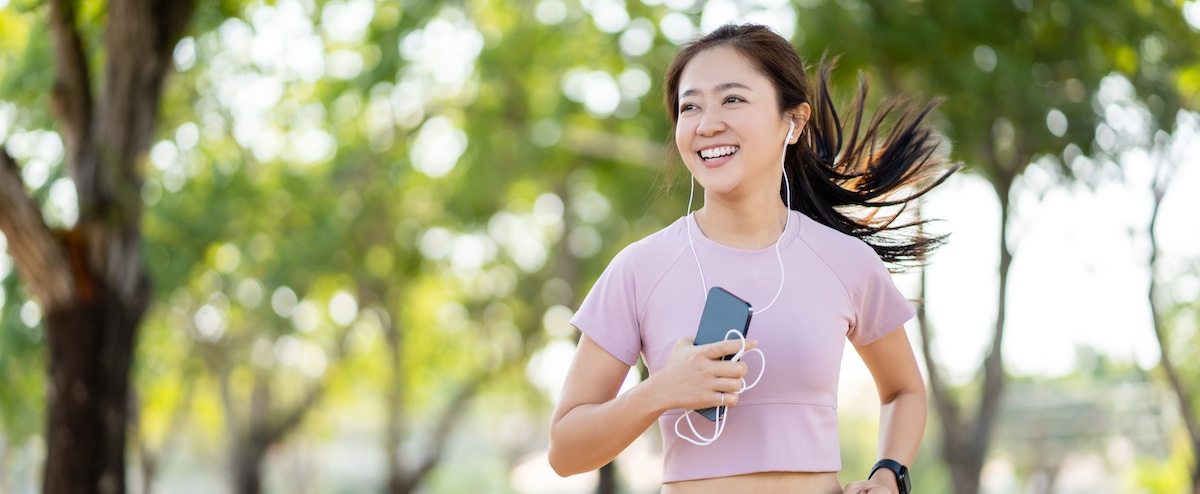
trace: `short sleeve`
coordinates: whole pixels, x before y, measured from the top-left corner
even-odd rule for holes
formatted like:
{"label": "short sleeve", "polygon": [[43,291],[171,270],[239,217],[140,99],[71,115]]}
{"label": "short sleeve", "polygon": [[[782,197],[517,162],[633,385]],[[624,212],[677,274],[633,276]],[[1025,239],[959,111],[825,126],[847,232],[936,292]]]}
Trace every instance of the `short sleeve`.
{"label": "short sleeve", "polygon": [[635,365],[641,350],[641,341],[636,288],[636,270],[628,248],[615,257],[593,286],[570,321],[571,324],[615,357],[630,366]]}
{"label": "short sleeve", "polygon": [[915,309],[912,304],[896,287],[890,274],[878,256],[868,248],[870,254],[863,262],[861,276],[851,290],[851,300],[855,314],[855,319],[847,334],[848,339],[856,346],[869,344],[881,338],[901,326],[915,315]]}

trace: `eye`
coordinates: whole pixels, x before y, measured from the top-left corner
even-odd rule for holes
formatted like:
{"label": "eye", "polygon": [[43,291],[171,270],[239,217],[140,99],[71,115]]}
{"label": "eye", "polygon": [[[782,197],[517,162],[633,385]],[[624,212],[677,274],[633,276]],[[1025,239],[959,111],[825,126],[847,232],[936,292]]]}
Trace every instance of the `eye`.
{"label": "eye", "polygon": [[680,107],[679,112],[682,113],[691,109],[697,108],[696,107],[696,105],[688,103],[684,103],[680,105]]}
{"label": "eye", "polygon": [[735,96],[731,95],[732,96],[727,96],[724,101],[726,103],[730,103],[745,102],[745,100],[739,96]]}

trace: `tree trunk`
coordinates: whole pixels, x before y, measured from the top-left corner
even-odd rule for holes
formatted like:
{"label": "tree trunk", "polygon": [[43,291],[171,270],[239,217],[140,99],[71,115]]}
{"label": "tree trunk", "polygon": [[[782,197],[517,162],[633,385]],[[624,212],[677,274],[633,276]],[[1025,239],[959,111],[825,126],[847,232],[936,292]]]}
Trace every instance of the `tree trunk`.
{"label": "tree trunk", "polygon": [[137,328],[149,302],[150,290],[142,259],[141,236],[140,169],[156,124],[159,100],[174,46],[189,22],[196,0],[109,0],[104,56],[107,65],[100,98],[95,98],[85,43],[75,15],[76,1],[49,0],[48,19],[55,55],[55,79],[49,100],[65,147],[66,164],[79,198],[79,223],[69,231],[52,231],[43,221],[39,207],[27,194],[16,163],[0,146],[0,225],[22,282],[43,309],[48,355],[46,455],[43,484],[45,494],[116,493],[125,491],[125,452],[130,370]]}
{"label": "tree trunk", "polygon": [[1159,269],[1159,253],[1156,230],[1158,218],[1163,200],[1178,168],[1178,164],[1166,159],[1159,161],[1153,186],[1154,203],[1148,227],[1148,237],[1150,244],[1150,256],[1148,261],[1150,272],[1150,281],[1147,294],[1150,307],[1155,336],[1160,349],[1160,365],[1163,369],[1169,384],[1179,403],[1181,417],[1188,435],[1188,440],[1193,459],[1191,474],[1192,494],[1200,494],[1200,422],[1197,417],[1193,399],[1192,389],[1188,387],[1175,364],[1170,351],[1171,344],[1169,332],[1161,304],[1158,273]]}
{"label": "tree trunk", "polygon": [[120,268],[116,274],[97,268],[88,252],[102,251],[115,258],[139,256],[141,240],[127,229],[82,228],[56,233],[45,226],[38,209],[24,191],[15,162],[0,147],[0,228],[9,240],[9,249],[24,283],[43,309],[48,349],[47,424],[47,459],[43,471],[43,487],[46,494],[71,493],[117,493],[125,491],[125,437],[129,392],[129,371],[134,349],[136,329],[148,303],[149,286],[140,262]]}
{"label": "tree trunk", "polygon": [[1005,381],[1003,365],[1002,348],[1007,306],[1007,282],[1013,256],[1008,244],[1009,209],[1011,180],[998,180],[993,183],[1000,203],[999,276],[996,320],[991,344],[983,364],[983,387],[975,420],[970,424],[960,424],[966,430],[952,436],[958,438],[958,443],[944,451],[944,458],[950,467],[955,488],[958,494],[978,494],[980,487],[980,475],[985,462],[998,412]]}
{"label": "tree trunk", "polygon": [[596,494],[616,494],[617,490],[616,470],[616,466],[614,462],[610,462],[600,468],[598,472],[599,476]]}
{"label": "tree trunk", "polygon": [[261,490],[261,468],[267,445],[255,440],[250,440],[238,448],[235,454],[234,466],[234,493],[239,494],[258,494]]}
{"label": "tree trunk", "polygon": [[997,314],[992,341],[982,367],[984,381],[976,415],[972,421],[965,421],[960,406],[948,390],[932,355],[933,330],[925,315],[925,272],[921,273],[920,296],[922,303],[918,308],[918,321],[922,337],[922,347],[930,383],[930,393],[940,418],[938,422],[942,430],[941,456],[950,469],[952,485],[956,494],[978,494],[980,487],[980,475],[989,447],[1005,382],[1002,349],[1007,301],[1007,280],[1013,256],[1008,244],[1009,196],[1012,181],[1010,177],[992,180],[999,200],[1001,214],[999,250],[1000,254]]}
{"label": "tree trunk", "polygon": [[[286,407],[274,406],[270,372],[256,372],[249,399],[249,410],[244,424],[239,420],[243,415],[236,412],[237,406],[229,380],[231,369],[219,358],[226,352],[221,345],[210,345],[202,353],[208,366],[218,375],[220,396],[225,416],[229,446],[229,462],[227,466],[234,492],[238,494],[256,494],[261,491],[261,469],[265,455],[272,446],[280,442],[299,426],[324,395],[325,383],[324,378],[311,386],[299,401]],[[346,334],[339,335],[337,347],[328,360],[330,366],[336,364],[344,354]]]}
{"label": "tree trunk", "polygon": [[401,467],[400,451],[403,432],[403,412],[404,372],[401,366],[402,342],[402,334],[389,313],[384,323],[384,334],[388,344],[388,352],[391,375],[391,384],[388,388],[386,403],[386,408],[388,416],[385,440],[386,455],[388,460],[388,479],[387,492],[391,494],[402,494],[408,481]]}
{"label": "tree trunk", "polygon": [[50,353],[49,366],[47,452],[44,490],[48,493],[83,492],[116,493],[125,491],[125,466],[124,457],[129,368],[132,357],[134,336],[143,311],[123,309],[122,304],[112,299],[108,290],[99,289],[100,301],[73,307],[48,307],[45,319]]}
{"label": "tree trunk", "polygon": [[261,489],[261,465],[267,449],[278,437],[272,436],[271,427],[267,424],[270,404],[270,388],[268,383],[269,377],[260,372],[255,374],[251,392],[247,422],[244,426],[240,424],[229,381],[230,369],[215,364],[212,360],[208,360],[209,365],[216,369],[220,378],[220,391],[230,443],[228,468],[233,492],[237,494],[258,494]]}

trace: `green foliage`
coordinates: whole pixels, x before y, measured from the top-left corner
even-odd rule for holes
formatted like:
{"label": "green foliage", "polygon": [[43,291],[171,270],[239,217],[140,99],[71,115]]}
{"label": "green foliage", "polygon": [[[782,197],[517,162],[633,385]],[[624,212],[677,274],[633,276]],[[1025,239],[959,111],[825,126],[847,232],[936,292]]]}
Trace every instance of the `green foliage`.
{"label": "green foliage", "polygon": [[[326,398],[297,433],[335,442],[347,421],[380,435],[392,413],[401,416],[410,442],[446,414],[454,392],[481,378],[484,401],[470,420],[488,421],[488,409],[520,410],[532,424],[545,419],[548,401],[524,376],[525,362],[548,342],[574,333],[547,331],[555,307],[575,307],[615,252],[683,214],[686,192],[668,181],[670,120],[660,107],[662,73],[677,48],[662,31],[663,19],[677,13],[659,2],[626,2],[627,27],[607,33],[581,3],[503,0],[447,2],[254,1],[200,2],[188,34],[176,49],[175,68],[162,100],[160,127],[145,164],[143,236],[156,299],[143,324],[134,378],[141,408],[140,441],[153,451],[165,447],[184,430],[187,444],[217,465],[231,424],[247,424],[253,388],[270,383],[275,413],[297,404],[306,389],[323,385]],[[1177,6],[1158,2],[926,2],[801,2],[794,40],[809,63],[826,50],[842,56],[834,94],[847,99],[860,69],[886,90],[873,92],[869,109],[890,92],[950,97],[934,118],[955,144],[955,156],[993,179],[1017,171],[1038,155],[1058,155],[1068,177],[1072,145],[1080,152],[1104,151],[1093,145],[1101,111],[1094,102],[1101,79],[1114,71],[1129,79],[1162,128],[1170,129],[1176,107],[1196,108],[1200,87],[1196,32],[1182,22]],[[0,11],[0,97],[19,108],[7,134],[53,128],[48,106],[54,60],[42,2],[14,0]],[[12,443],[40,430],[44,360],[40,333],[18,317],[26,299],[12,274],[4,278],[0,316],[0,371],[10,378],[0,390],[0,432]],[[536,435],[495,438],[513,443],[446,460],[488,474],[467,478],[447,470],[429,479],[433,491],[453,492],[496,484],[511,458],[479,453],[542,448]],[[83,2],[79,18],[99,88],[103,1]],[[848,459],[871,457],[869,428],[849,427]],[[597,104],[577,94],[584,83],[617,90],[615,104]],[[949,489],[945,472],[930,457],[924,479],[937,492]],[[622,49],[626,34],[650,26],[645,49]],[[62,172],[57,161],[35,195],[43,203]],[[1061,136],[1048,127],[1048,116],[1057,110],[1067,122]],[[399,388],[402,410],[387,410],[386,396]],[[225,375],[231,384],[230,403],[223,403],[218,384]],[[681,14],[695,22],[699,5]],[[365,18],[340,15],[361,8]]]}
{"label": "green foliage", "polygon": [[[866,478],[870,468],[878,459],[878,439],[879,423],[878,416],[873,413],[858,413],[841,410],[839,414],[839,440],[841,453],[842,471],[839,475],[840,480],[845,483]],[[940,442],[940,428],[927,426],[916,458],[909,467],[913,481],[923,492],[952,492],[949,471],[939,459],[936,445]]]}
{"label": "green foliage", "polygon": [[[236,19],[198,22],[220,27],[187,40],[201,64],[182,66],[164,104],[163,131],[151,154],[144,196],[149,206],[144,225],[157,295],[169,306],[151,313],[145,327],[149,343],[184,345],[189,355],[144,350],[140,355],[140,382],[149,389],[169,389],[183,377],[160,371],[167,362],[211,361],[202,349],[212,345],[232,371],[235,409],[243,409],[253,375],[266,374],[293,402],[305,381],[322,382],[332,403],[385,395],[393,385],[405,390],[406,414],[415,431],[444,412],[449,394],[510,361],[518,365],[546,340],[540,329],[546,303],[573,305],[582,292],[566,298],[545,290],[562,260],[556,258],[568,222],[602,244],[586,249],[594,264],[585,271],[592,277],[607,257],[632,237],[624,218],[642,215],[646,187],[630,192],[629,180],[651,181],[655,171],[580,157],[562,146],[529,144],[537,123],[566,121],[632,136],[644,135],[646,124],[595,120],[555,90],[565,53],[554,44],[570,39],[583,51],[597,51],[605,40],[573,37],[551,27],[529,30],[502,28],[520,20],[503,9],[490,9],[474,20],[450,5],[428,11],[425,20],[381,4],[361,38],[333,36],[316,23],[326,54],[339,53],[362,60],[360,73],[307,80],[268,60],[235,56],[238,40],[270,27],[262,6],[251,6]],[[430,83],[430,67],[417,67],[396,51],[415,30],[428,28],[430,22],[493,33],[503,31],[506,39],[484,39],[473,75],[452,92]],[[470,145],[445,174],[420,172],[413,151],[424,127],[440,121],[462,131]],[[280,353],[294,342],[323,351],[331,359],[342,334],[349,343],[346,357],[324,373],[306,374]],[[343,333],[326,309],[339,290],[358,300],[359,315]],[[532,244],[497,239],[494,225],[504,221],[541,228],[543,237]],[[391,382],[385,331],[390,324],[401,330],[401,382]],[[248,117],[237,92],[258,83],[275,102]],[[306,139],[332,139],[335,148],[314,157],[290,153]],[[462,265],[451,249],[482,247],[483,263]],[[317,327],[306,330],[297,312],[305,303],[319,315]],[[296,294],[282,315],[271,299],[278,289]],[[148,410],[166,410],[172,396],[148,396]],[[495,381],[505,389],[529,389],[523,378]],[[259,125],[257,138],[238,137],[239,125]],[[633,194],[636,200],[611,201],[603,190]],[[203,319],[214,311],[220,315],[216,333]],[[433,235],[448,242],[421,250]],[[330,424],[317,418],[314,433]],[[609,65],[616,71],[624,65],[615,57]],[[314,10],[303,17],[326,20]],[[524,56],[510,46],[528,47]],[[588,163],[597,170],[577,172]],[[527,248],[544,252],[530,258]],[[286,141],[279,147],[263,141]]]}
{"label": "green foliage", "polygon": [[[56,159],[61,159],[61,143],[52,132],[47,106],[49,99],[46,89],[52,78],[49,36],[34,2],[14,2],[0,9],[0,142],[19,164],[37,160],[44,173],[41,182],[29,192],[39,201],[46,201],[51,185],[64,174]],[[7,241],[0,233],[0,371],[6,378],[6,383],[0,387],[0,432],[14,447],[36,435],[44,426],[43,400],[46,366],[43,328],[40,321],[40,310],[21,286],[12,257],[6,251]]]}
{"label": "green foliage", "polygon": [[[1200,35],[1186,24],[1177,6],[1156,2],[1101,2],[1060,0],[1053,2],[864,2],[851,9],[856,29],[853,45],[847,44],[842,23],[812,23],[808,39],[846,50],[845,64],[878,73],[889,89],[931,97],[939,94],[949,98],[941,105],[942,129],[955,145],[954,156],[993,181],[1008,181],[1039,155],[1055,156],[1065,177],[1073,177],[1072,160],[1081,154],[1113,152],[1107,145],[1093,146],[1097,126],[1103,122],[1103,110],[1095,102],[1101,79],[1116,72],[1133,82],[1138,97],[1149,103],[1156,128],[1172,129],[1177,108],[1200,108],[1200,99],[1195,98],[1195,86],[1171,81],[1171,68],[1186,71],[1196,66]],[[828,1],[816,10],[820,12],[846,10]],[[849,14],[830,13],[835,18]]]}
{"label": "green foliage", "polygon": [[[43,428],[44,418],[39,407],[30,406],[30,402],[38,402],[45,386],[45,374],[40,370],[44,367],[45,357],[43,330],[40,325],[28,326],[21,320],[20,311],[26,296],[19,287],[15,276],[7,276],[0,285],[0,375],[5,375],[5,383],[0,388],[0,434],[8,444],[20,444]],[[7,254],[0,254],[0,265],[7,264]]]}
{"label": "green foliage", "polygon": [[1127,478],[1133,492],[1153,494],[1171,494],[1189,491],[1189,486],[1191,479],[1189,473],[1190,467],[1194,462],[1191,449],[1188,445],[1188,439],[1183,431],[1179,430],[1171,442],[1171,455],[1166,458],[1138,458],[1134,463]]}
{"label": "green foliage", "polygon": [[53,58],[51,58],[49,36],[44,22],[40,22],[38,13],[29,8],[12,5],[0,10],[0,93],[5,95],[4,99],[21,103],[24,107],[45,94],[43,88],[49,87]]}

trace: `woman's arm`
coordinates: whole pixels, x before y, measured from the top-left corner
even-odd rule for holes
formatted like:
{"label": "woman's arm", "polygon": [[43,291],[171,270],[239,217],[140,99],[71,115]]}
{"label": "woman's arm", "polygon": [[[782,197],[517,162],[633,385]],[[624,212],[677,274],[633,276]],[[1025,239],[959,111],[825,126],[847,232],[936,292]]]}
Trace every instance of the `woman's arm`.
{"label": "woman's arm", "polygon": [[[927,412],[924,380],[921,374],[904,328],[900,327],[875,342],[855,347],[874,379],[881,402],[878,455],[880,459],[891,459],[907,466],[914,460],[924,432]],[[874,493],[883,491],[872,488],[871,483],[883,485],[893,493],[898,492],[895,475],[889,469],[879,469],[869,482],[854,482],[846,487],[845,493]]]}
{"label": "woman's arm", "polygon": [[[552,467],[559,475],[567,476],[597,469],[612,460],[650,426],[665,411],[677,408],[697,409],[720,405],[723,393],[726,407],[735,404],[746,367],[744,363],[719,360],[722,356],[734,353],[741,348],[741,342],[734,340],[693,347],[691,339],[682,339],[677,342],[664,368],[625,393],[616,395],[630,368],[585,335],[581,339],[566,379],[559,403],[552,417],[549,460]],[[756,346],[755,340],[747,340],[747,350]]]}

